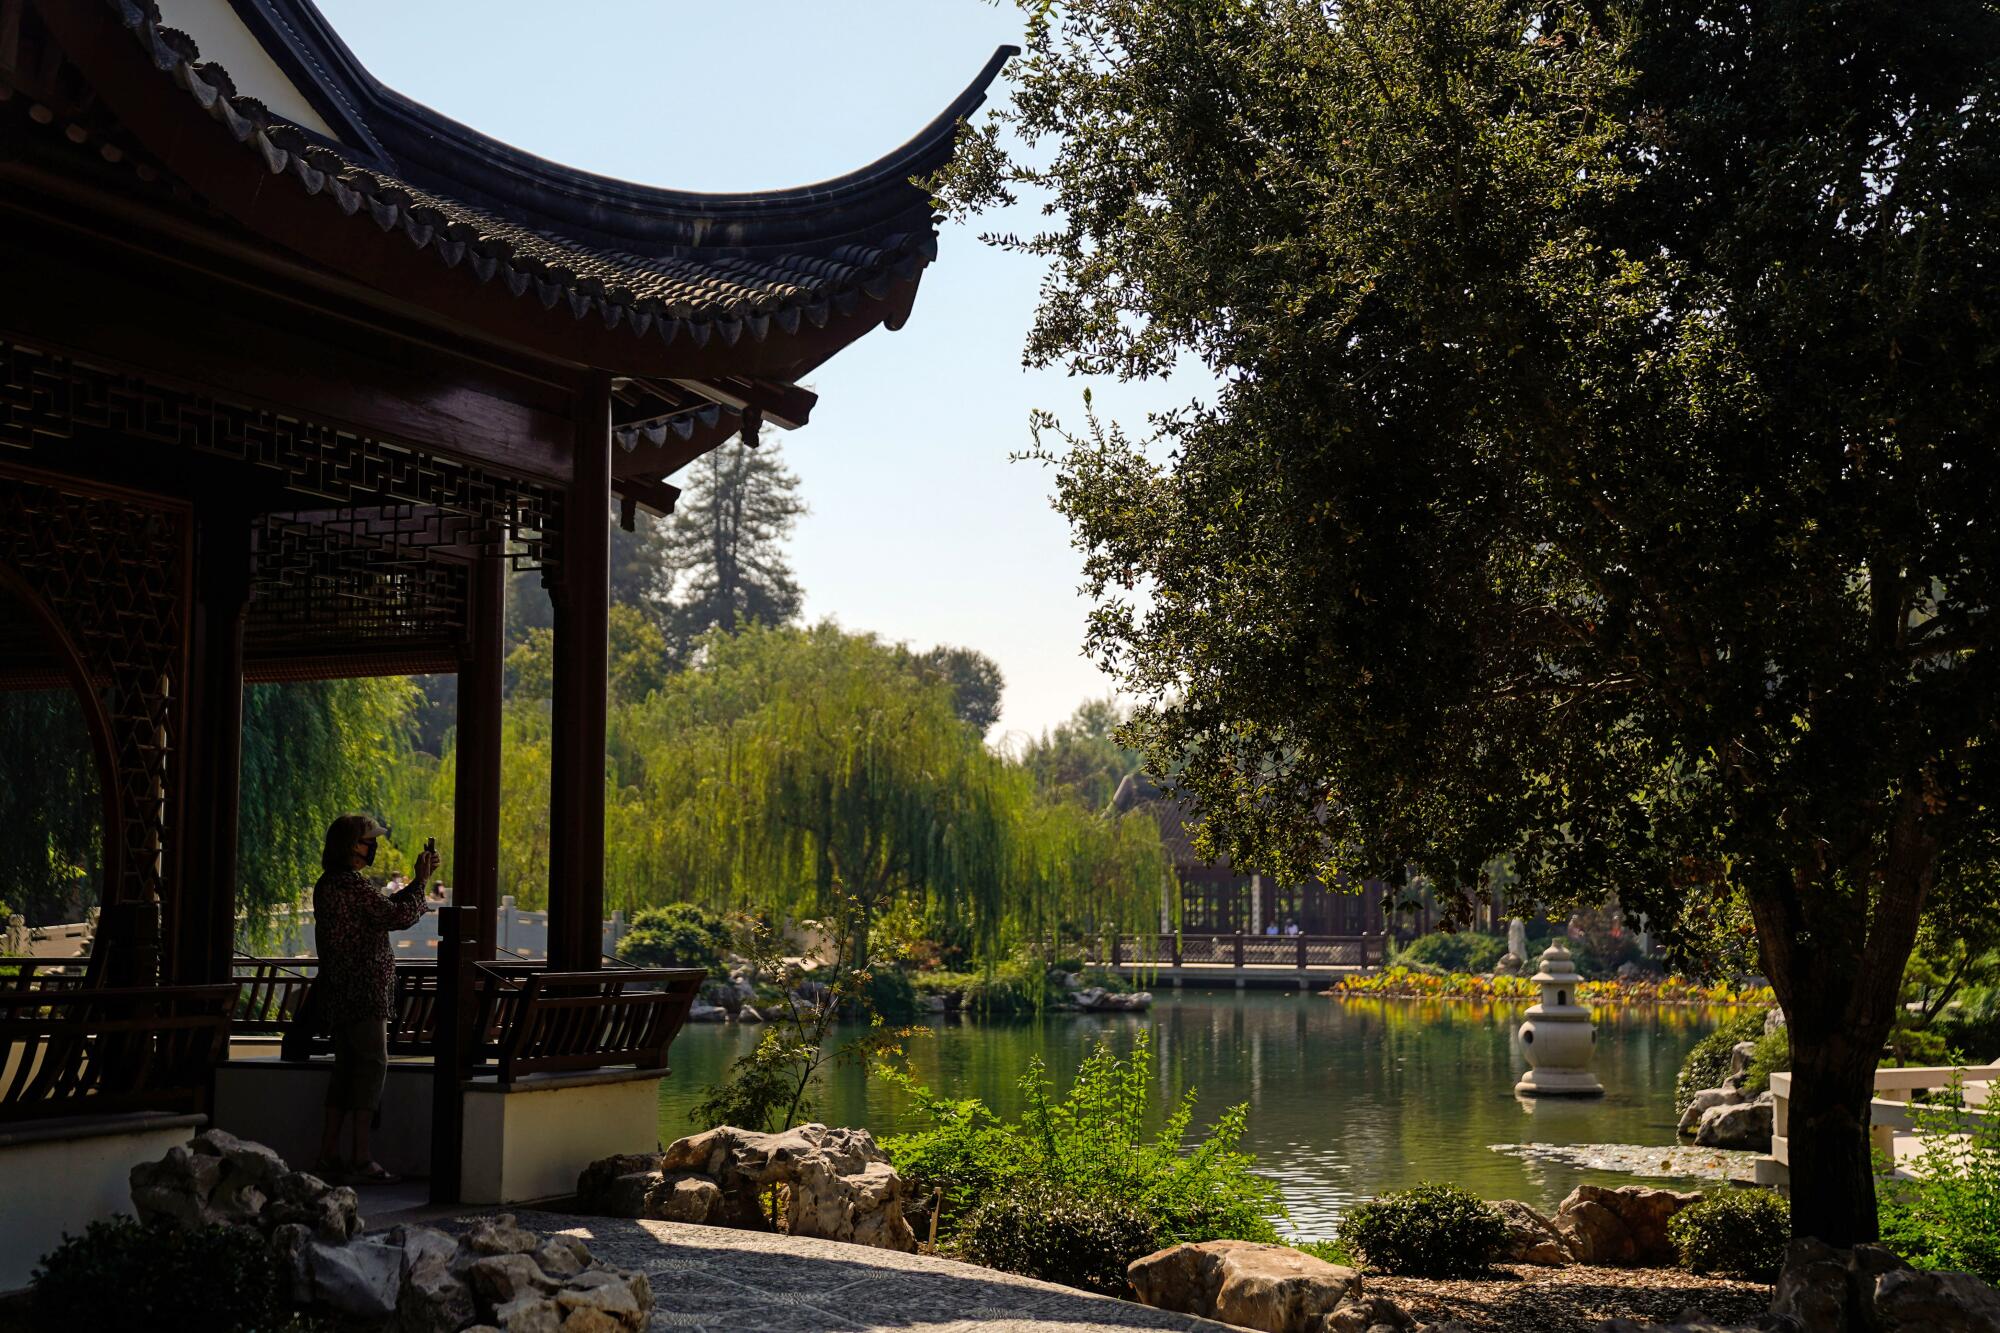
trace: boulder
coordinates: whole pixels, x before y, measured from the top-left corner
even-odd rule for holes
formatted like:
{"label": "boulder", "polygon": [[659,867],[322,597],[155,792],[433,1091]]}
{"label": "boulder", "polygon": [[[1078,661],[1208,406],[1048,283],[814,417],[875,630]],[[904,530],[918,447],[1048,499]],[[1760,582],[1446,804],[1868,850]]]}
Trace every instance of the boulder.
{"label": "boulder", "polygon": [[728,1021],[729,1015],[727,1009],[697,999],[690,1007],[686,1021],[697,1023],[723,1023]]}
{"label": "boulder", "polygon": [[1729,1077],[1740,1077],[1746,1073],[1756,1050],[1756,1043],[1752,1041],[1742,1041],[1732,1046],[1728,1071]]}
{"label": "boulder", "polygon": [[1928,1272],[1899,1267],[1879,1274],[1872,1292],[1873,1326],[1882,1333],[2000,1333],[2000,1292],[1971,1274],[1955,1272]]}
{"label": "boulder", "polygon": [[720,1186],[710,1177],[696,1173],[677,1172],[670,1174],[656,1174],[653,1185],[644,1198],[642,1211],[637,1216],[653,1219],[700,1224],[721,1224],[728,1211]]}
{"label": "boulder", "polygon": [[1578,1262],[1606,1266],[1647,1267],[1672,1265],[1677,1258],[1666,1231],[1666,1222],[1682,1208],[1700,1200],[1703,1195],[1633,1185],[1614,1188],[1586,1184],[1577,1187],[1560,1205],[1553,1222]]}
{"label": "boulder", "polygon": [[647,1193],[661,1178],[659,1153],[616,1154],[591,1163],[579,1174],[576,1192],[577,1212],[597,1216],[636,1218],[647,1216],[644,1210]]}
{"label": "boulder", "polygon": [[358,1210],[358,1198],[352,1187],[332,1186],[310,1173],[294,1172],[279,1180],[265,1210],[264,1225],[296,1224],[305,1226],[319,1239],[336,1243],[359,1235],[365,1224]]}
{"label": "boulder", "polygon": [[673,1142],[659,1158],[660,1176],[647,1187],[644,1216],[759,1229],[768,1228],[761,1196],[771,1185],[787,1186],[787,1229],[793,1234],[915,1252],[916,1239],[903,1214],[905,1185],[868,1131],[808,1124],[774,1135],[723,1127]]}
{"label": "boulder", "polygon": [[313,1302],[357,1319],[381,1319],[395,1314],[403,1286],[405,1251],[379,1238],[361,1238],[345,1242],[307,1241],[303,1251],[303,1264]]}
{"label": "boulder", "polygon": [[571,1277],[588,1269],[593,1261],[587,1247],[580,1238],[566,1235],[551,1236],[534,1255],[535,1263],[549,1276],[559,1279]]}
{"label": "boulder", "polygon": [[562,1333],[562,1310],[552,1298],[531,1295],[493,1310],[494,1325],[503,1333]]}
{"label": "boulder", "polygon": [[1502,1262],[1547,1266],[1560,1266],[1575,1262],[1569,1243],[1555,1223],[1524,1202],[1516,1200],[1501,1200],[1490,1205],[1505,1221],[1508,1231],[1500,1256]]}
{"label": "boulder", "polygon": [[1230,1240],[1178,1244],[1131,1262],[1126,1274],[1139,1300],[1149,1306],[1190,1314],[1269,1333],[1322,1333],[1328,1317],[1345,1302],[1361,1297],[1361,1277],[1354,1269],[1335,1265],[1288,1247]]}
{"label": "boulder", "polygon": [[1697,1146],[1763,1152],[1770,1152],[1774,1122],[1775,1100],[1768,1093],[1753,1101],[1713,1105],[1702,1113],[1695,1132],[1695,1142]]}
{"label": "boulder", "polygon": [[1764,1016],[1764,1035],[1768,1036],[1783,1028],[1788,1024],[1782,1008],[1773,1006]]}
{"label": "boulder", "polygon": [[755,1007],[746,1003],[740,1006],[737,1012],[737,1021],[741,1023],[760,1024],[767,1021],[766,1016]]}
{"label": "boulder", "polygon": [[283,1226],[302,1225],[323,1241],[343,1242],[364,1229],[354,1190],[333,1186],[309,1173],[292,1171],[275,1151],[216,1129],[195,1136],[188,1145],[170,1148],[160,1160],[134,1165],[128,1177],[135,1214],[143,1221],[162,1219],[189,1229],[218,1224],[251,1226],[268,1235]]}
{"label": "boulder", "polygon": [[1862,1245],[1842,1251],[1810,1237],[1790,1242],[1773,1294],[1770,1314],[1784,1326],[1819,1333],[1840,1333],[1851,1328],[1879,1333],[1871,1311],[1879,1279],[1908,1267],[1896,1254],[1879,1245]]}
{"label": "boulder", "polygon": [[1367,1297],[1357,1296],[1344,1302],[1325,1317],[1320,1326],[1321,1333],[1380,1333],[1384,1330],[1403,1330],[1415,1327],[1416,1320],[1393,1301],[1381,1296]]}
{"label": "boulder", "polygon": [[1678,1133],[1685,1135],[1694,1133],[1699,1125],[1703,1114],[1712,1108],[1739,1104],[1744,1100],[1740,1091],[1732,1088],[1713,1088],[1696,1091],[1678,1123]]}
{"label": "boulder", "polygon": [[514,1214],[500,1214],[482,1218],[467,1231],[460,1245],[461,1253],[476,1256],[525,1255],[533,1253],[541,1245],[538,1237],[517,1225]]}
{"label": "boulder", "polygon": [[552,1295],[559,1283],[543,1271],[529,1253],[509,1253],[479,1257],[466,1268],[466,1275],[472,1289],[482,1303],[496,1308],[534,1294]]}
{"label": "boulder", "polygon": [[1074,992],[1073,1001],[1076,1007],[1087,1012],[1137,1012],[1149,1009],[1153,1001],[1151,992],[1114,992],[1101,988],[1091,987]]}

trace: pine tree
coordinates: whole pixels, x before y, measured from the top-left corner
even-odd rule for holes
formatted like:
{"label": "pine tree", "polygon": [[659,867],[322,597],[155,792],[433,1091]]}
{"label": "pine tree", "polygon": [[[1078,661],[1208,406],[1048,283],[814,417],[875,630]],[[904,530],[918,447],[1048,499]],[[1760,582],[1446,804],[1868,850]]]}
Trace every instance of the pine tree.
{"label": "pine tree", "polygon": [[702,457],[687,473],[682,494],[658,544],[671,577],[672,595],[665,617],[669,642],[682,653],[695,638],[714,627],[731,633],[750,624],[783,625],[796,620],[803,598],[783,548],[805,506],[798,496],[798,478],[785,465],[775,442],[755,450],[735,441]]}

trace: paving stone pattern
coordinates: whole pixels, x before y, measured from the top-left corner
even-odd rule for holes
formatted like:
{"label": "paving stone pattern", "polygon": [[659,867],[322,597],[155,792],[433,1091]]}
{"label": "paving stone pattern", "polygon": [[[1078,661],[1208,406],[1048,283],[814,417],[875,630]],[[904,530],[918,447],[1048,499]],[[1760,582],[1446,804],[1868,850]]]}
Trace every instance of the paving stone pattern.
{"label": "paving stone pattern", "polygon": [[1091,1333],[1095,1330],[1173,1330],[1177,1333],[1232,1333],[1227,1325],[1097,1296],[957,1262],[840,1243],[661,1221],[598,1218],[530,1211],[517,1213],[518,1224],[534,1233],[577,1235],[602,1261],[648,1274],[655,1302],[650,1329],[740,1333],[1019,1333]]}

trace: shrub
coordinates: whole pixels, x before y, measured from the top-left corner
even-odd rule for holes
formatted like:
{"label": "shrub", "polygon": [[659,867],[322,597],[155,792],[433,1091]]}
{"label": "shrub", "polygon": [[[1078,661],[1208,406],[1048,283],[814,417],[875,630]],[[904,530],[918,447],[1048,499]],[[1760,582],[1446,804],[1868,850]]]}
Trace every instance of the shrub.
{"label": "shrub", "polygon": [[1781,1027],[1768,1034],[1754,1038],[1755,1048],[1746,1070],[1743,1092],[1746,1097],[1755,1097],[1768,1090],[1771,1073],[1789,1071],[1791,1067],[1791,1048],[1788,1028]]}
{"label": "shrub", "polygon": [[619,956],[630,962],[650,967],[703,967],[716,977],[726,977],[724,962],[731,944],[730,931],[721,916],[686,902],[639,910],[619,945]]}
{"label": "shrub", "polygon": [[90,1224],[82,1236],[69,1238],[43,1259],[31,1278],[34,1308],[45,1326],[84,1329],[144,1329],[151,1333],[265,1333],[288,1324],[278,1272],[263,1239],[251,1229],[216,1225],[189,1231],[165,1223],[149,1225],[122,1216]]}
{"label": "shrub", "polygon": [[1141,1212],[1113,1196],[1083,1193],[1050,1181],[1021,1180],[975,1206],[952,1235],[949,1250],[959,1258],[1005,1271],[1112,1296],[1130,1296],[1125,1270],[1132,1261],[1162,1247],[1150,1222]]}
{"label": "shrub", "polygon": [[1396,962],[1407,965],[1435,967],[1446,973],[1478,973],[1491,971],[1505,952],[1505,941],[1491,936],[1465,931],[1450,933],[1432,933],[1418,938],[1397,953]]}
{"label": "shrub", "polygon": [[1761,1012],[1749,1012],[1727,1019],[1715,1030],[1696,1042],[1685,1059],[1676,1081],[1676,1113],[1684,1112],[1698,1091],[1719,1086],[1727,1075],[1732,1051],[1736,1043],[1761,1038],[1765,1015]]}
{"label": "shrub", "polygon": [[916,1016],[918,1009],[916,991],[908,974],[895,967],[879,966],[870,970],[860,998],[853,1007],[864,1012],[879,1015],[885,1022],[898,1023],[906,1022]]}
{"label": "shrub", "polygon": [[913,1097],[929,1128],[885,1140],[883,1146],[919,1198],[942,1189],[941,1236],[985,1197],[1031,1181],[1046,1182],[1088,1200],[1120,1201],[1145,1219],[1161,1243],[1227,1238],[1276,1242],[1272,1217],[1282,1215],[1281,1196],[1275,1184],[1253,1172],[1254,1161],[1237,1147],[1245,1130],[1246,1106],[1227,1109],[1192,1150],[1186,1149],[1196,1100],[1192,1089],[1167,1108],[1157,1106],[1154,1057],[1148,1037],[1142,1032],[1129,1059],[1118,1059],[1106,1041],[1083,1060],[1068,1094],[1059,1100],[1040,1060],[1033,1061],[1020,1081],[1025,1108],[1018,1124],[1005,1124],[977,1099],[953,1101],[938,1097],[900,1071],[883,1071]]}
{"label": "shrub", "polygon": [[2000,1283],[2000,1120],[1991,1115],[1974,1118],[1962,1115],[1962,1090],[1956,1084],[1932,1105],[1914,1104],[1911,1112],[1921,1146],[1918,1156],[1908,1164],[1909,1178],[1882,1180],[1878,1189],[1878,1218],[1883,1242],[1917,1268],[1970,1272],[1990,1283]]}
{"label": "shrub", "polygon": [[1775,1281],[1790,1238],[1790,1208],[1787,1199],[1773,1192],[1759,1189],[1727,1189],[1710,1193],[1700,1201],[1681,1210],[1668,1220],[1667,1232],[1682,1268],[1697,1274],[1715,1274],[1761,1282]]}
{"label": "shrub", "polygon": [[1508,1232],[1501,1216],[1476,1196],[1452,1184],[1428,1183],[1361,1203],[1346,1214],[1338,1227],[1338,1242],[1372,1266],[1388,1273],[1430,1277],[1470,1276],[1484,1272],[1499,1253]]}

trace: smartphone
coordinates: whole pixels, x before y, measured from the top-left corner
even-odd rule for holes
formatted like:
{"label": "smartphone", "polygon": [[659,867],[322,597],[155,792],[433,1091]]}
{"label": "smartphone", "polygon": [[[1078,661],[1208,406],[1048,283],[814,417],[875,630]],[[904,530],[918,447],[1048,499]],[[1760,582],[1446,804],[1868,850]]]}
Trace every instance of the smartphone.
{"label": "smartphone", "polygon": [[437,851],[437,841],[435,837],[427,838],[425,846],[425,851],[434,855]]}

